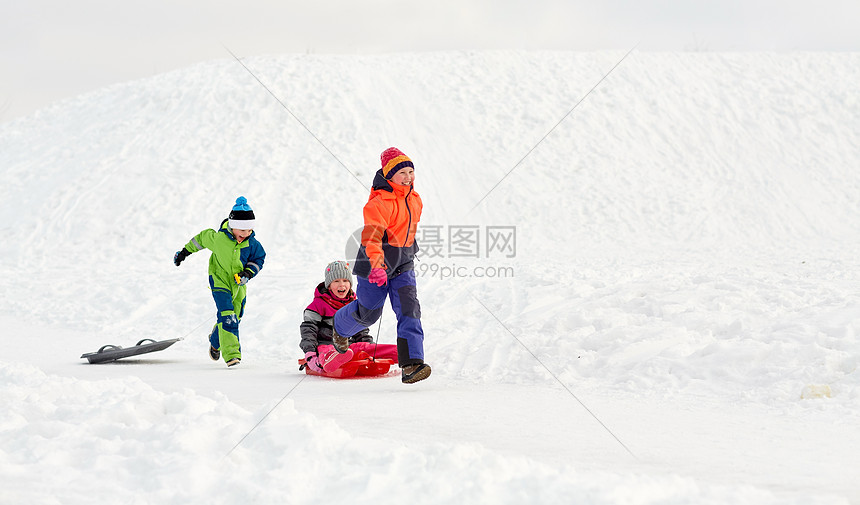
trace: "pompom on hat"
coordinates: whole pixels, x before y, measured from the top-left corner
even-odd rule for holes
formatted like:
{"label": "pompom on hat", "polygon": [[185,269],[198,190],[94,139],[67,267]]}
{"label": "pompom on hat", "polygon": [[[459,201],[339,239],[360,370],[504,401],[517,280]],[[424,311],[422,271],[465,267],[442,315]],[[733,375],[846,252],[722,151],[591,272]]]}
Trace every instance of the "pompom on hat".
{"label": "pompom on hat", "polygon": [[394,176],[396,172],[405,167],[414,167],[413,163],[410,158],[401,151],[393,146],[383,151],[380,157],[381,159],[382,173],[385,178],[389,180]]}
{"label": "pompom on hat", "polygon": [[229,225],[231,229],[242,230],[253,230],[255,227],[255,216],[253,211],[244,196],[241,196],[236,199],[236,202],[229,215]]}
{"label": "pompom on hat", "polygon": [[325,272],[325,288],[328,289],[330,285],[334,280],[341,279],[346,279],[350,282],[350,286],[353,283],[349,265],[346,261],[335,261],[327,265]]}

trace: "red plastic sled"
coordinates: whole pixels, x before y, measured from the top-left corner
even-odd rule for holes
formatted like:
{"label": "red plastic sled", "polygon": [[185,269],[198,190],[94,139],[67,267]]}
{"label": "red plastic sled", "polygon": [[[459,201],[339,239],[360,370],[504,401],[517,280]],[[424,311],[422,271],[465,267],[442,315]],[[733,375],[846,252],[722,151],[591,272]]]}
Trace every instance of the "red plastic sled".
{"label": "red plastic sled", "polygon": [[395,364],[395,360],[379,358],[373,359],[368,353],[361,351],[351,360],[332,372],[316,372],[305,366],[307,360],[299,358],[298,362],[304,370],[306,374],[334,378],[347,378],[357,376],[380,376],[388,373],[391,365]]}

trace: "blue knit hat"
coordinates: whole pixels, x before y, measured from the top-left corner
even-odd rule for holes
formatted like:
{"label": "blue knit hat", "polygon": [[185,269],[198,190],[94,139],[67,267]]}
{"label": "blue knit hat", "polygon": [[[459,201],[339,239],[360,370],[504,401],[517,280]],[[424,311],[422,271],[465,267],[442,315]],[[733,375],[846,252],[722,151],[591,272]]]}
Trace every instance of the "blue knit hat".
{"label": "blue knit hat", "polygon": [[241,196],[236,199],[236,203],[233,207],[229,217],[229,225],[231,229],[246,230],[253,230],[255,226],[255,216],[253,211],[247,202],[247,199],[243,196]]}

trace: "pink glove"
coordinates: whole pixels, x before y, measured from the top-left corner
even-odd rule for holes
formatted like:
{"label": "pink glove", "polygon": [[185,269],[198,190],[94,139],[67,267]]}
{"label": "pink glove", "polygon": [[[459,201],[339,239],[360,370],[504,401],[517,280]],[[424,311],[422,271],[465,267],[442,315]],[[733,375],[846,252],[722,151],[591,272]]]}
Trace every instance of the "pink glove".
{"label": "pink glove", "polygon": [[323,369],[319,361],[318,356],[316,352],[306,352],[305,357],[306,365],[313,371],[320,373],[323,373]]}
{"label": "pink glove", "polygon": [[387,283],[387,275],[384,269],[380,268],[373,268],[368,276],[368,281],[377,285],[381,287]]}

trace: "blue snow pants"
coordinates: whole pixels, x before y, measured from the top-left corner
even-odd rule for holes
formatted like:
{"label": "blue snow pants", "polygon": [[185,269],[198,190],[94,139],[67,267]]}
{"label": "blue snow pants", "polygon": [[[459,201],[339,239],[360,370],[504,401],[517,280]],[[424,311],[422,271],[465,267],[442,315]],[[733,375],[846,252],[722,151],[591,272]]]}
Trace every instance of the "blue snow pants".
{"label": "blue snow pants", "polygon": [[381,317],[386,297],[390,299],[391,306],[397,317],[397,340],[398,362],[401,367],[411,364],[423,363],[424,355],[423,343],[424,335],[420,319],[420,307],[417,297],[416,275],[413,269],[402,273],[388,280],[387,284],[380,286],[370,282],[366,278],[358,276],[356,294],[357,299],[338,310],[334,317],[334,327],[339,335],[350,337],[373,324]]}
{"label": "blue snow pants", "polygon": [[216,323],[209,338],[210,344],[213,348],[221,350],[221,355],[225,362],[235,358],[241,358],[241,348],[239,340],[239,323],[243,316],[246,299],[246,291],[245,286],[238,286],[233,293],[226,289],[215,287],[210,276],[210,286],[217,310]]}

